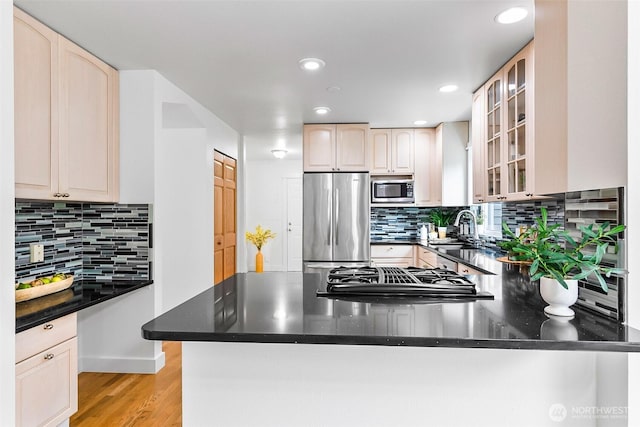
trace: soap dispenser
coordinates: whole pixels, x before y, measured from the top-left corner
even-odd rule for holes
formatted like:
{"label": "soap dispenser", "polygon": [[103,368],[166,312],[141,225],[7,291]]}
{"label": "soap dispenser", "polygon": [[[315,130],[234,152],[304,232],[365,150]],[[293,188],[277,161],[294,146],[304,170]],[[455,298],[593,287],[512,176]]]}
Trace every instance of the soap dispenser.
{"label": "soap dispenser", "polygon": [[423,224],[420,229],[420,239],[423,240],[428,240],[429,234],[429,232],[425,224]]}

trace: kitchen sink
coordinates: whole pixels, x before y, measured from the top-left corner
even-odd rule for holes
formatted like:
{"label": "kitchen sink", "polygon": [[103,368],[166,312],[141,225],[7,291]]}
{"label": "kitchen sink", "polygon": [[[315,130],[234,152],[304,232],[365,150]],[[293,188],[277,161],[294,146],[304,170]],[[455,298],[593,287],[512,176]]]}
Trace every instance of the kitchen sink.
{"label": "kitchen sink", "polygon": [[429,245],[437,249],[448,250],[473,249],[477,249],[477,247],[470,243],[461,241],[452,241],[448,242],[430,242]]}
{"label": "kitchen sink", "polygon": [[454,250],[458,249],[462,249],[465,245],[464,243],[432,243],[431,246],[433,246],[437,248],[448,249]]}

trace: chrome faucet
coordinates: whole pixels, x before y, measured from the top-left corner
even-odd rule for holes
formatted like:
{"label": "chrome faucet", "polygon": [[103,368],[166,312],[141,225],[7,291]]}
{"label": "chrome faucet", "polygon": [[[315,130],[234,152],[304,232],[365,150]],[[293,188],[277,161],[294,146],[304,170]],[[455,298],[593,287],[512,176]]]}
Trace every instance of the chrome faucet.
{"label": "chrome faucet", "polygon": [[478,227],[477,222],[477,218],[475,214],[470,210],[466,209],[464,209],[459,212],[458,213],[454,222],[454,226],[458,227],[459,225],[460,219],[462,215],[466,213],[470,215],[472,219],[474,235],[474,240],[477,242],[479,239]]}

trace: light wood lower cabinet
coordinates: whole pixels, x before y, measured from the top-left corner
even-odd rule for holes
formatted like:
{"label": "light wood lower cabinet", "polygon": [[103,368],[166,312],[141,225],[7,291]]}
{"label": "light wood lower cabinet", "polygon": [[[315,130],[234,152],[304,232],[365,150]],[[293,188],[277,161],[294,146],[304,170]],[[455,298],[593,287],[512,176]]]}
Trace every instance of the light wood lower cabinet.
{"label": "light wood lower cabinet", "polygon": [[48,200],[112,202],[119,201],[119,99],[118,72],[105,63],[20,10],[14,7],[14,29],[15,167],[16,198]]}
{"label": "light wood lower cabinet", "polygon": [[468,275],[482,275],[486,273],[480,272],[480,271],[461,263],[458,263],[458,265],[457,272],[461,274]]}
{"label": "light wood lower cabinet", "polygon": [[415,266],[421,268],[437,268],[437,259],[438,255],[431,251],[420,246],[415,246],[415,256],[416,260],[415,262]]}
{"label": "light wood lower cabinet", "polygon": [[385,266],[392,267],[408,267],[414,265],[413,245],[372,245],[370,249],[371,255],[371,265],[381,267]]}
{"label": "light wood lower cabinet", "polygon": [[56,426],[74,414],[78,408],[78,392],[77,381],[78,375],[77,360],[76,315],[72,314],[48,323],[30,329],[16,335],[16,425],[21,427],[34,426]]}

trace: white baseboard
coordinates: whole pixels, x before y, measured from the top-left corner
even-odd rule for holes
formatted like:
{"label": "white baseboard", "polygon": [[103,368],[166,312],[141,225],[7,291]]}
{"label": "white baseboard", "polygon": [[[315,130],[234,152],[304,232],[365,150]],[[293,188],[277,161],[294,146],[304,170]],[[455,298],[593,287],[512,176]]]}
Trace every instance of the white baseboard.
{"label": "white baseboard", "polygon": [[164,367],[165,363],[165,352],[160,352],[154,359],[148,358],[120,358],[98,357],[81,357],[78,361],[78,369],[79,373],[84,372],[99,372],[122,373],[154,374]]}

